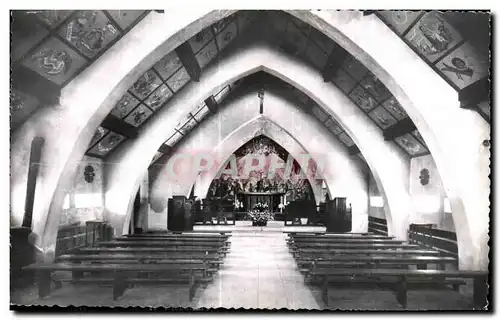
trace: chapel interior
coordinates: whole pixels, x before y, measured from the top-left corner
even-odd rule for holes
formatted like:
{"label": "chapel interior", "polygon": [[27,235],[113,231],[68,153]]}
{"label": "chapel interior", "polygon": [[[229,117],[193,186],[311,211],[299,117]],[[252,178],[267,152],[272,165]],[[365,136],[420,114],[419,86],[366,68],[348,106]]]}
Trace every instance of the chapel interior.
{"label": "chapel interior", "polygon": [[491,150],[490,41],[490,12],[456,11],[209,10],[196,8],[185,10],[66,10],[11,11],[10,64],[10,309],[20,306],[131,306],[177,308],[215,308],[349,310],[490,310],[490,156]]}

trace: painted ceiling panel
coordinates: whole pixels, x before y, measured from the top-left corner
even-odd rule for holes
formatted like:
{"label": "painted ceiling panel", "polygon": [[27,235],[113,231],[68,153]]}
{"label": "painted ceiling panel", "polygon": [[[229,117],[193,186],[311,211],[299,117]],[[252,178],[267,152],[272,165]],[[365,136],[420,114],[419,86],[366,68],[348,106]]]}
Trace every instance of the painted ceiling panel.
{"label": "painted ceiling panel", "polygon": [[61,85],[71,78],[74,74],[82,68],[86,64],[86,60],[65,44],[56,38],[51,37],[38,47],[32,55],[23,59],[21,64],[35,71],[49,80],[59,85]]}
{"label": "painted ceiling panel", "polygon": [[154,68],[160,75],[163,79],[167,79],[179,69],[182,65],[175,51],[172,51],[155,64]]}
{"label": "painted ceiling panel", "polygon": [[78,11],[75,16],[72,16],[71,20],[66,22],[59,30],[58,33],[68,41],[72,43],[80,52],[91,58],[93,57],[106,48],[108,44],[121,34],[118,30],[102,11]]}
{"label": "painted ceiling panel", "polygon": [[180,133],[176,132],[164,143],[167,145],[171,147],[175,145],[182,137],[182,135]]}
{"label": "painted ceiling panel", "polygon": [[389,99],[384,102],[383,103],[384,108],[390,112],[397,120],[401,120],[408,117],[405,111],[402,107],[397,101],[394,97],[390,97]]}
{"label": "painted ceiling panel", "polygon": [[11,120],[10,118],[12,128],[17,127],[21,123],[28,119],[31,114],[36,111],[40,104],[39,100],[35,97],[16,90],[11,88],[10,95],[10,112]]}
{"label": "painted ceiling panel", "polygon": [[395,29],[396,33],[400,35],[406,31],[410,26],[420,15],[421,11],[379,11],[379,12],[387,23]]}
{"label": "painted ceiling panel", "polygon": [[192,128],[197,124],[195,120],[192,118],[190,118],[179,130],[181,133],[185,135],[190,132]]}
{"label": "painted ceiling panel", "polygon": [[319,69],[323,69],[327,61],[328,57],[327,55],[319,46],[312,42],[309,42],[309,46],[308,44],[305,54],[305,55],[314,66]]}
{"label": "painted ceiling panel", "polygon": [[351,92],[356,85],[356,81],[345,71],[342,69],[338,69],[332,80],[332,82],[340,88],[343,92],[347,94]]}
{"label": "painted ceiling panel", "polygon": [[100,126],[99,126],[93,136],[89,145],[92,146],[96,143],[109,132],[109,130]]}
{"label": "painted ceiling panel", "polygon": [[123,118],[128,114],[138,105],[139,101],[128,92],[120,99],[120,100],[116,105],[111,112],[111,114],[119,118]]}
{"label": "painted ceiling panel", "polygon": [[371,119],[382,129],[385,129],[397,123],[397,120],[393,117],[392,117],[390,113],[385,110],[382,106],[379,106],[373,110],[368,114]]}
{"label": "painted ceiling panel", "polygon": [[213,37],[212,33],[211,28],[206,28],[194,36],[189,40],[189,43],[192,49],[195,54],[199,52]]}
{"label": "painted ceiling panel", "polygon": [[227,86],[225,87],[215,95],[214,96],[215,101],[219,104],[227,95],[230,91],[229,86]]}
{"label": "painted ceiling panel", "polygon": [[145,11],[143,10],[108,10],[108,12],[115,21],[120,27],[122,30],[126,29],[132,25]]}
{"label": "painted ceiling panel", "polygon": [[32,48],[44,38],[49,32],[45,28],[38,24],[35,29],[27,31],[22,32],[11,29],[11,60],[17,60],[21,58]]}
{"label": "painted ceiling panel", "polygon": [[164,84],[163,84],[154,91],[144,102],[145,104],[155,111],[161,107],[166,101],[170,99],[173,95],[169,88]]}
{"label": "painted ceiling panel", "polygon": [[208,108],[205,104],[202,104],[200,109],[199,106],[196,110],[196,113],[193,112],[193,114],[196,120],[199,121],[205,117],[210,112]]}
{"label": "painted ceiling panel", "polygon": [[136,127],[140,126],[140,125],[150,117],[152,113],[152,111],[148,108],[145,105],[141,104],[124,119],[125,121],[126,122]]}
{"label": "painted ceiling panel", "polygon": [[369,72],[365,78],[361,81],[361,84],[366,91],[379,102],[381,102],[385,100],[391,96],[390,92],[389,91],[381,81],[374,75],[370,72]]}
{"label": "painted ceiling panel", "polygon": [[287,31],[283,39],[287,42],[286,46],[290,48],[284,51],[290,51],[290,53],[295,55],[299,55],[304,52],[308,44],[308,38],[296,27],[294,23],[289,22],[287,27]]}
{"label": "painted ceiling panel", "polygon": [[338,135],[343,131],[340,125],[335,121],[331,118],[327,120],[329,121],[324,122],[326,123],[325,124],[330,130],[331,131],[336,135]]}
{"label": "painted ceiling panel", "polygon": [[479,103],[478,107],[487,117],[489,120],[491,117],[491,107],[489,101],[484,101],[480,103]]}
{"label": "painted ceiling panel", "polygon": [[338,136],[341,141],[348,147],[350,147],[354,145],[354,143],[352,139],[344,132]]}
{"label": "painted ceiling panel", "polygon": [[219,50],[221,50],[225,48],[237,35],[238,30],[237,29],[236,20],[235,20],[231,23],[223,30],[216,36],[216,39]]}
{"label": "painted ceiling panel", "polygon": [[167,81],[168,86],[174,91],[174,93],[178,91],[191,80],[185,68],[183,67],[178,71],[170,78]]}
{"label": "painted ceiling panel", "polygon": [[432,63],[444,55],[447,51],[451,49],[462,40],[461,36],[458,33],[437,11],[432,11],[424,14],[424,15],[413,27],[407,34],[405,37],[416,50],[426,59]]}
{"label": "painted ceiling panel", "polygon": [[233,13],[232,15],[231,15],[220,20],[216,22],[212,25],[213,31],[216,33],[214,34],[218,34],[223,30],[230,24],[235,21],[235,17]]}
{"label": "painted ceiling panel", "polygon": [[39,19],[45,23],[52,28],[53,28],[59,25],[64,19],[70,15],[72,11],[68,10],[40,10],[35,13],[38,19]]}
{"label": "painted ceiling panel", "polygon": [[162,152],[157,152],[151,161],[151,164],[155,163],[160,157],[164,155]]}
{"label": "painted ceiling panel", "polygon": [[426,148],[419,142],[417,141],[415,137],[414,137],[409,133],[402,136],[395,138],[395,142],[401,147],[411,156],[418,156],[424,154],[428,152]]}
{"label": "painted ceiling panel", "polygon": [[350,98],[362,109],[366,112],[368,112],[372,110],[377,104],[376,100],[360,86],[358,85],[349,95]]}
{"label": "painted ceiling panel", "polygon": [[125,140],[125,137],[119,134],[114,132],[110,132],[98,143],[88,151],[90,154],[102,157],[106,156],[109,153],[113,150],[124,140]]}
{"label": "painted ceiling panel", "polygon": [[320,121],[325,122],[328,118],[329,117],[328,114],[319,107],[317,106],[313,106],[312,108],[312,112]]}
{"label": "painted ceiling panel", "polygon": [[217,49],[215,43],[216,42],[212,40],[202,49],[196,54],[196,59],[202,69],[217,55]]}
{"label": "painted ceiling panel", "polygon": [[150,69],[136,81],[130,89],[135,95],[141,99],[145,98],[159,86],[161,85],[162,81],[154,71]]}
{"label": "painted ceiling panel", "polygon": [[314,28],[311,28],[311,32],[310,34],[311,40],[319,46],[324,52],[328,54],[333,50],[334,44],[332,40],[321,32]]}
{"label": "painted ceiling panel", "polygon": [[418,130],[414,130],[413,132],[412,130],[412,134],[417,140],[418,141],[424,146],[427,147],[423,138]]}
{"label": "painted ceiling panel", "polygon": [[489,61],[488,57],[481,57],[470,44],[465,43],[453,51],[436,64],[437,68],[460,89],[461,89],[489,75]]}
{"label": "painted ceiling panel", "polygon": [[343,67],[352,77],[358,81],[361,81],[365,76],[368,72],[368,71],[364,65],[353,57],[353,56],[349,55],[344,62]]}

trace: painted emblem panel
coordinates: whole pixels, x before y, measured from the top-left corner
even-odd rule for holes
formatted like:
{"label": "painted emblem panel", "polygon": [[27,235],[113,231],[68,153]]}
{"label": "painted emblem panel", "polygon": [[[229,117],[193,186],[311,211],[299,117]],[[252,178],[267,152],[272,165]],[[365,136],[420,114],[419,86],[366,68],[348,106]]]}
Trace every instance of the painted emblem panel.
{"label": "painted emblem panel", "polygon": [[115,106],[111,112],[111,114],[117,117],[122,119],[124,117],[132,110],[138,105],[139,101],[128,92],[127,92],[120,100]]}
{"label": "painted emblem panel", "polygon": [[168,86],[175,92],[179,91],[180,89],[190,81],[190,77],[187,72],[185,68],[183,67],[178,71],[170,78],[167,81]]}
{"label": "painted emblem panel", "polygon": [[312,28],[310,36],[311,40],[319,46],[324,52],[328,54],[332,51],[334,46],[335,46],[334,42],[328,37],[321,32],[314,28]]}
{"label": "painted emblem panel", "polygon": [[328,58],[327,56],[321,48],[316,44],[312,42],[311,41],[307,47],[305,54],[307,58],[315,67],[319,69],[323,69],[326,63]]}
{"label": "painted emblem panel", "polygon": [[458,33],[451,25],[447,23],[439,13],[433,11],[424,14],[424,15],[413,27],[407,34],[405,37],[416,50],[425,57],[428,61],[433,62],[437,60],[460,41],[462,40],[461,36]]}
{"label": "painted emblem panel", "polygon": [[175,51],[171,51],[171,52],[158,61],[155,65],[154,68],[160,75],[163,79],[167,79],[179,69],[182,65]]}
{"label": "painted emblem panel", "polygon": [[225,49],[224,48],[237,36],[237,32],[238,32],[236,23],[235,21],[230,24],[217,35],[216,38],[217,43],[219,50]]}
{"label": "painted emblem panel", "polygon": [[383,18],[386,23],[394,28],[397,34],[400,35],[405,32],[414,21],[418,18],[421,11],[394,11],[380,11],[378,12]]}
{"label": "painted emblem panel", "polygon": [[162,81],[155,72],[150,69],[137,80],[130,89],[135,95],[141,99],[145,98],[153,91],[159,86],[161,85]]}
{"label": "painted emblem panel", "polygon": [[40,104],[39,100],[35,97],[21,92],[11,88],[10,93],[10,121],[12,129],[16,127],[28,119],[32,113],[36,111]]}
{"label": "painted emblem panel", "polygon": [[365,76],[368,72],[367,68],[360,62],[352,56],[350,54],[346,59],[343,64],[343,67],[352,77],[358,81],[361,81]]}
{"label": "painted emblem panel", "polygon": [[427,149],[410,134],[409,133],[402,136],[395,138],[395,142],[401,147],[411,156],[416,156],[421,155],[425,153],[427,153]]}
{"label": "painted emblem panel", "polygon": [[345,93],[347,94],[352,91],[355,86],[356,86],[356,82],[347,72],[342,69],[338,69],[332,80],[333,83],[340,89]]}
{"label": "painted emblem panel", "polygon": [[354,145],[354,143],[352,139],[344,132],[339,135],[338,136],[341,141],[348,147],[350,147]]}
{"label": "painted emblem panel", "polygon": [[86,64],[86,61],[79,55],[65,44],[55,38],[51,37],[36,49],[32,55],[23,59],[21,64],[35,71],[49,80],[59,85],[63,84],[68,80],[79,70]]}
{"label": "painted emblem panel", "polygon": [[92,58],[106,48],[108,44],[121,34],[118,30],[102,11],[86,11],[80,11],[61,27],[58,33],[63,37],[74,45],[77,49],[88,57]]}
{"label": "painted emblem panel", "polygon": [[202,69],[217,55],[217,49],[215,43],[215,41],[210,41],[207,46],[206,46],[202,49],[196,54],[196,59]]}
{"label": "painted emblem panel", "polygon": [[412,130],[412,134],[417,140],[419,142],[424,146],[427,147],[425,143],[423,138],[418,130],[414,130],[413,132]]}
{"label": "painted emblem panel", "polygon": [[349,95],[350,98],[362,109],[367,112],[372,110],[377,104],[376,100],[368,93],[361,87],[358,85]]}
{"label": "painted emblem panel", "polygon": [[386,110],[390,112],[397,120],[401,120],[407,117],[408,117],[405,111],[402,107],[394,97],[392,97],[382,103]]}
{"label": "painted emblem panel", "polygon": [[125,137],[117,133],[113,132],[109,132],[102,140],[89,150],[89,153],[92,154],[99,156],[105,156],[111,152],[113,150],[124,140],[125,140]]}
{"label": "painted emblem panel", "polygon": [[40,10],[35,13],[38,19],[39,19],[48,25],[52,28],[57,26],[65,19],[70,15],[72,11],[68,10]]}
{"label": "painted emblem panel", "polygon": [[144,10],[108,10],[108,12],[115,21],[120,27],[122,30],[126,29],[132,25],[144,12]]}
{"label": "painted emblem panel", "polygon": [[338,135],[343,131],[341,127],[337,122],[330,118],[331,119],[327,119],[329,120],[325,122],[325,124],[330,130],[332,132],[336,135]]}
{"label": "painted emblem panel", "polygon": [[89,146],[93,146],[96,143],[104,136],[109,132],[109,130],[100,126],[99,126],[93,136],[89,144]]}
{"label": "painted emblem panel", "polygon": [[379,102],[381,102],[385,100],[391,96],[389,95],[391,95],[389,91],[381,81],[374,75],[370,72],[369,72],[365,78],[361,81],[361,84],[366,91]]}
{"label": "painted emblem panel", "polygon": [[203,104],[197,107],[192,113],[197,121],[199,121],[205,117],[210,111],[209,110],[204,103]]}
{"label": "painted emblem panel", "polygon": [[210,28],[206,28],[194,36],[189,40],[189,43],[192,49],[195,54],[199,52],[213,37],[213,36],[212,32]]}
{"label": "painted emblem panel", "polygon": [[321,122],[325,122],[328,118],[328,116],[325,111],[323,111],[320,107],[316,106],[313,106],[312,108],[312,112]]}
{"label": "painted emblem panel", "polygon": [[382,129],[385,129],[397,123],[397,120],[388,112],[381,106],[379,106],[373,110],[368,114],[371,119]]}
{"label": "painted emblem panel", "polygon": [[154,91],[144,102],[152,109],[156,111],[158,109],[168,100],[173,96],[173,95],[169,88],[164,84],[163,84]]}
{"label": "painted emblem panel", "polygon": [[45,28],[37,24],[36,28],[21,32],[17,32],[11,28],[11,59],[16,60],[22,58],[24,54],[28,53],[29,50],[46,36],[48,32]]}
{"label": "painted emblem panel", "polygon": [[466,43],[456,49],[436,64],[437,68],[460,89],[462,89],[482,78],[489,76],[489,56],[481,56],[470,44]]}
{"label": "painted emblem panel", "polygon": [[140,126],[140,125],[150,117],[152,113],[153,112],[144,105],[142,103],[123,120],[136,127]]}
{"label": "painted emblem panel", "polygon": [[182,135],[180,133],[176,132],[167,140],[165,144],[171,147],[175,145],[182,137]]}

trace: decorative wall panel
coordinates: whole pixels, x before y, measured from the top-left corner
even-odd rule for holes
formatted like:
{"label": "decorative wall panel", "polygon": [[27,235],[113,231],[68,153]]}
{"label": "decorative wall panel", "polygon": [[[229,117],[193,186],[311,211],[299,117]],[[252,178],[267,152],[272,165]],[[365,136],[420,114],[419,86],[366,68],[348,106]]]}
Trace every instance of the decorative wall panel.
{"label": "decorative wall panel", "polygon": [[216,49],[215,41],[210,41],[207,45],[196,54],[196,59],[202,69],[217,55],[217,47]]}
{"label": "decorative wall panel", "polygon": [[405,135],[395,138],[395,142],[400,146],[411,156],[415,156],[424,154],[428,152],[426,148],[420,143],[410,134],[405,134]]}
{"label": "decorative wall panel", "polygon": [[172,89],[174,93],[178,91],[186,84],[190,81],[190,79],[189,75],[184,67],[183,67],[172,76],[167,81],[168,86]]}
{"label": "decorative wall panel", "polygon": [[350,98],[362,109],[367,112],[372,110],[377,104],[376,100],[368,93],[362,88],[358,85],[349,95]]}
{"label": "decorative wall panel", "polygon": [[172,92],[170,90],[167,86],[163,84],[163,85],[159,86],[152,94],[148,96],[148,98],[144,101],[146,105],[147,105],[152,109],[156,111],[158,109],[167,101],[173,96]]}
{"label": "decorative wall panel", "polygon": [[162,81],[154,71],[150,69],[136,81],[130,89],[135,95],[141,99],[145,98],[159,86],[161,85]]}
{"label": "decorative wall panel", "polygon": [[145,11],[143,10],[108,10],[108,12],[115,21],[120,27],[122,30],[126,29],[132,25]]}
{"label": "decorative wall panel", "polygon": [[422,11],[379,11],[380,15],[382,15],[387,23],[389,25],[393,27],[398,35],[402,35],[419,16]]}
{"label": "decorative wall panel", "polygon": [[161,59],[155,64],[154,69],[157,70],[160,75],[163,79],[167,79],[175,73],[178,69],[182,67],[182,64],[179,59],[175,51],[172,51]]}
{"label": "decorative wall panel", "polygon": [[120,100],[111,112],[111,114],[119,118],[123,118],[127,115],[138,105],[139,101],[129,93],[127,92]]}
{"label": "decorative wall panel", "polygon": [[395,124],[398,121],[393,117],[391,116],[389,112],[385,110],[381,105],[373,110],[368,114],[371,119],[382,129],[385,129]]}
{"label": "decorative wall panel", "polygon": [[142,104],[141,104],[124,119],[125,121],[126,122],[136,127],[140,126],[140,125],[150,117],[152,113],[152,111]]}

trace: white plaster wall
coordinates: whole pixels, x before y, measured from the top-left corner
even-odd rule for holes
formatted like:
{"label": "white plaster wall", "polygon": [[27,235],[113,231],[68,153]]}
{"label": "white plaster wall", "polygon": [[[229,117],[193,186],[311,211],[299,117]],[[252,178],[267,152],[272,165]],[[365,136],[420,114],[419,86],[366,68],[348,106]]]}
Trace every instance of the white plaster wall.
{"label": "white plaster wall", "polygon": [[[205,151],[204,146],[217,146],[210,153],[217,154],[218,164],[210,171],[180,182],[174,182],[166,164],[153,182],[151,197],[152,205],[162,210],[164,222],[166,218],[166,200],[177,192],[186,196],[196,178],[196,188],[195,195],[201,198],[205,197],[211,182],[228,157],[243,144],[259,134],[264,134],[276,141],[295,157],[305,152],[310,153],[316,161],[324,163],[324,177],[333,197],[347,197],[352,204],[353,212],[353,230],[361,232],[367,230],[367,207],[365,175],[359,163],[351,159],[342,145],[328,130],[311,115],[305,112],[292,102],[287,100],[278,93],[265,91],[264,114],[259,116],[259,102],[257,98],[257,92],[249,92],[227,102],[223,109],[199,125],[181,144],[172,157],[176,157],[180,154],[189,154],[196,153],[200,148]],[[316,188],[317,201],[321,201],[321,182],[317,181]]]}

